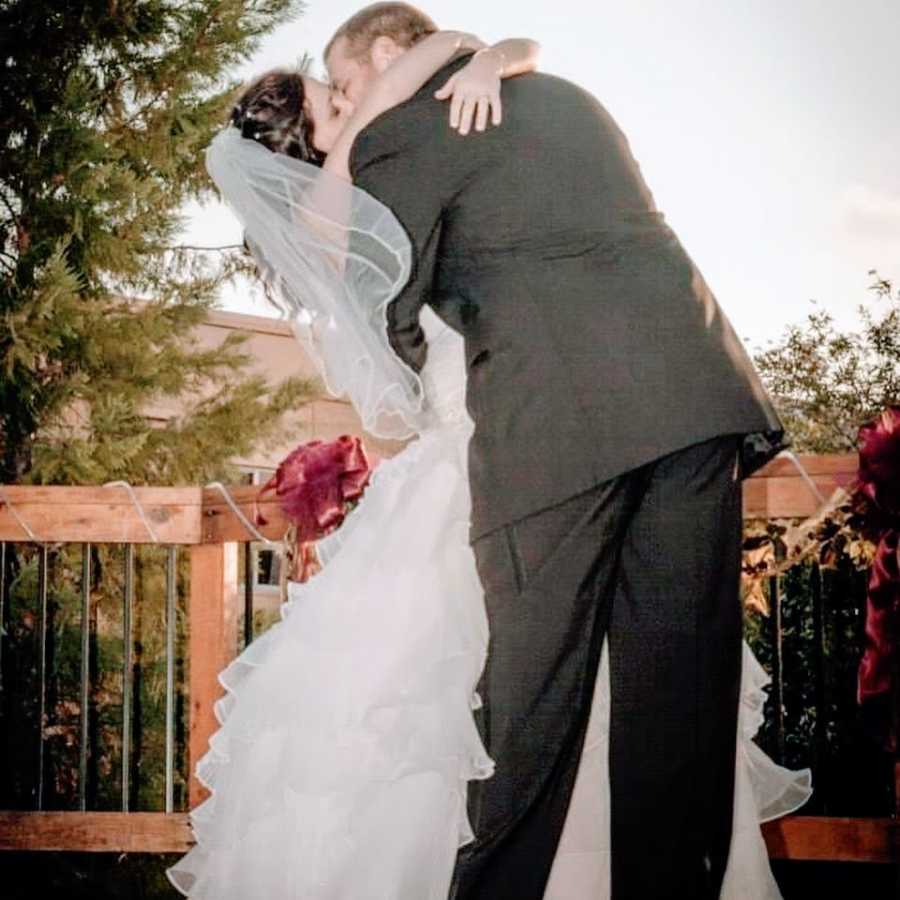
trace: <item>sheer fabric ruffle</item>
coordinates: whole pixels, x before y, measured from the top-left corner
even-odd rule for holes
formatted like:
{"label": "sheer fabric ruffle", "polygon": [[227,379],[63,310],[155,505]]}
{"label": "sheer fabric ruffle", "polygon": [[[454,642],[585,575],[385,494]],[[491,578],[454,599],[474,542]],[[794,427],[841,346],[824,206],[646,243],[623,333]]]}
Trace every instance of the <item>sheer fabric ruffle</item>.
{"label": "sheer fabric ruffle", "polygon": [[487,621],[467,534],[466,483],[459,477],[458,440],[450,457],[445,435],[426,434],[398,456],[379,466],[334,559],[311,582],[293,586],[280,620],[251,645],[218,676],[227,692],[214,709],[221,725],[195,771],[213,794],[189,814],[197,843],[167,874],[174,886],[191,898],[330,898],[345,900],[446,898],[457,848],[473,838],[466,812],[467,781],[491,776],[493,769],[474,724],[472,708],[487,646]]}
{"label": "sheer fabric ruffle", "polygon": [[[771,870],[768,854],[759,824],[795,811],[809,799],[812,790],[810,769],[791,770],[778,765],[753,741],[763,722],[769,677],[744,641],[737,743],[735,793],[731,850],[720,900],[782,900]],[[543,900],[601,900],[610,896],[610,799],[608,774],[610,698],[608,653],[604,642],[582,757],[568,814]]]}

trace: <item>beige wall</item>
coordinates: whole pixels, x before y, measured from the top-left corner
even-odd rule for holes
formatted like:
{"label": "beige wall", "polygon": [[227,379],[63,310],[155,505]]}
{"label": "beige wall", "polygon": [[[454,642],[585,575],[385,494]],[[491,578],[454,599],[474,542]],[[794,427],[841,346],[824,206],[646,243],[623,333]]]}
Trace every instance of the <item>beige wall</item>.
{"label": "beige wall", "polygon": [[[344,400],[336,400],[326,393],[313,363],[309,360],[288,323],[274,319],[230,312],[211,311],[205,324],[196,329],[195,336],[203,347],[217,347],[231,331],[237,330],[250,335],[245,347],[254,359],[250,369],[273,383],[290,376],[298,376],[315,381],[321,388],[313,401],[297,410],[288,421],[299,426],[300,432],[295,440],[278,445],[258,447],[250,457],[234,460],[241,466],[256,469],[272,470],[297,445],[313,439],[329,440],[346,433],[361,436],[369,452],[377,457],[391,456],[401,447],[401,443],[380,440],[364,434],[359,420],[350,404]],[[167,401],[144,409],[149,418],[164,421],[181,412],[177,402]]]}

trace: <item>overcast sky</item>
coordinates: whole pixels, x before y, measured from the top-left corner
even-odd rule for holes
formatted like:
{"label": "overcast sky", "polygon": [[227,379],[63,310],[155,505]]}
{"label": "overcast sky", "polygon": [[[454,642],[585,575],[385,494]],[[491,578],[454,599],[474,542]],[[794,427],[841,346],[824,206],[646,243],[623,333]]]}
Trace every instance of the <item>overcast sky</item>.
{"label": "overcast sky", "polygon": [[[900,0],[589,0],[520,0],[511,4],[470,0],[428,0],[419,5],[443,27],[473,31],[489,42],[512,36],[530,36],[542,42],[541,69],[571,79],[589,90],[609,109],[624,130],[657,203],[710,284],[724,310],[751,349],[779,336],[787,324],[803,320],[813,298],[846,326],[856,321],[855,307],[868,299],[869,268],[900,281]],[[341,0],[309,0],[305,15],[269,36],[252,61],[235,74],[245,77],[275,65],[291,65],[306,51],[315,57],[314,75],[322,72],[321,50],[335,28],[363,4]],[[227,209],[212,205],[192,212],[188,234],[192,242],[229,243],[240,231]],[[260,297],[244,291],[222,297],[226,308],[268,316],[272,311]]]}

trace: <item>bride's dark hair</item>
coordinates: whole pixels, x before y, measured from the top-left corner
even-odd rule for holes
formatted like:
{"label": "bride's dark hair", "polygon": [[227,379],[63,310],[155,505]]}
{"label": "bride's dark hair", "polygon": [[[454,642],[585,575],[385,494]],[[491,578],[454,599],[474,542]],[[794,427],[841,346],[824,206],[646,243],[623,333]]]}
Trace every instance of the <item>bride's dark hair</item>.
{"label": "bride's dark hair", "polygon": [[257,77],[242,92],[231,112],[231,124],[240,130],[243,137],[255,140],[273,152],[282,153],[320,166],[326,156],[313,146],[314,123],[307,113],[305,104],[306,92],[301,72],[281,69],[276,69]]}

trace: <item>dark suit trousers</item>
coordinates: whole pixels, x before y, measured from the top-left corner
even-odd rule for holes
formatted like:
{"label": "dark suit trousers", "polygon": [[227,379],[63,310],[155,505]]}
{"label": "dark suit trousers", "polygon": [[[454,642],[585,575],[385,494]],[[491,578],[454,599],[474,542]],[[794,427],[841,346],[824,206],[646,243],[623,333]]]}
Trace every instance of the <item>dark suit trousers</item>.
{"label": "dark suit trousers", "polygon": [[470,784],[470,810],[477,841],[460,851],[451,897],[457,900],[540,900],[555,855],[579,763],[604,634],[609,633],[611,691],[610,755],[612,900],[705,900],[718,897],[731,838],[742,625],[739,591],[742,515],[737,436],[726,436],[694,445],[603,483],[556,506],[489,533],[473,545],[484,587],[491,634],[487,664],[481,686],[480,729],[498,768],[490,780]]}

